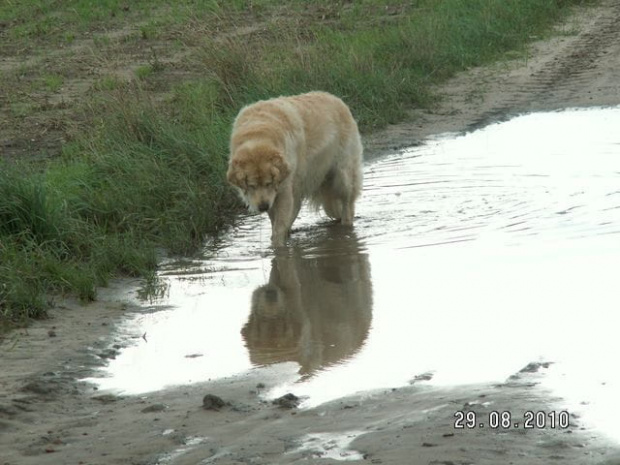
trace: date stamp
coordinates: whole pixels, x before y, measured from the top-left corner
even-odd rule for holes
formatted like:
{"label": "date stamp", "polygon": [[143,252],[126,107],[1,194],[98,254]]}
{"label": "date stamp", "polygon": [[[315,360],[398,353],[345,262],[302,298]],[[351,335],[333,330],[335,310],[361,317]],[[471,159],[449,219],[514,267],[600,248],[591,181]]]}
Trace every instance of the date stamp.
{"label": "date stamp", "polygon": [[514,415],[509,411],[491,411],[487,414],[482,415],[470,410],[465,411],[456,411],[454,414],[454,429],[482,429],[486,428],[495,430],[502,429],[565,429],[570,428],[570,416],[568,411],[534,411],[528,410],[523,413],[522,418]]}

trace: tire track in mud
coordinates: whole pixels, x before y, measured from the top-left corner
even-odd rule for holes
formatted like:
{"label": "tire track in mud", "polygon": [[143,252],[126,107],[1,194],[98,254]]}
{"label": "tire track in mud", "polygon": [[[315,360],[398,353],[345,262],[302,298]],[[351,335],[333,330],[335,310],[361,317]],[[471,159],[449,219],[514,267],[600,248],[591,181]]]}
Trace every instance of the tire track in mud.
{"label": "tire track in mud", "polygon": [[[617,80],[610,82],[609,74],[600,69],[608,66],[620,56],[620,1],[603,2],[606,8],[601,8],[590,21],[584,19],[583,30],[577,35],[562,42],[562,38],[558,38],[557,49],[551,45],[550,55],[544,54],[526,65],[526,73],[525,80],[518,71],[506,79],[505,97],[493,108],[486,111],[467,126],[467,130],[473,130],[495,121],[508,119],[518,113],[540,110],[554,110],[570,106],[607,105],[610,97],[618,94]],[[605,93],[601,98],[597,97],[596,93]],[[611,86],[615,87],[615,92],[609,90]],[[614,103],[620,103],[619,97]]]}
{"label": "tire track in mud", "polygon": [[471,69],[462,73],[436,88],[435,93],[442,98],[432,110],[413,109],[410,113],[410,120],[365,137],[364,143],[367,158],[419,144],[425,138],[448,132],[471,131],[496,121],[504,121],[518,114],[540,111],[551,111],[571,107],[606,106],[620,105],[620,0],[602,0],[598,6],[581,7],[556,29],[557,35],[537,42],[532,45],[526,57]]}
{"label": "tire track in mud", "polygon": [[577,92],[581,89],[587,89],[592,82],[592,72],[606,63],[602,60],[607,56],[614,56],[613,51],[620,49],[620,2],[615,1],[607,11],[614,14],[609,16],[605,14],[598,17],[591,29],[581,34],[581,39],[577,41],[569,54],[562,59],[555,59],[550,67],[533,74],[533,78],[541,84],[543,88],[539,94],[548,100],[549,96],[543,95],[545,91],[559,92],[564,91]]}

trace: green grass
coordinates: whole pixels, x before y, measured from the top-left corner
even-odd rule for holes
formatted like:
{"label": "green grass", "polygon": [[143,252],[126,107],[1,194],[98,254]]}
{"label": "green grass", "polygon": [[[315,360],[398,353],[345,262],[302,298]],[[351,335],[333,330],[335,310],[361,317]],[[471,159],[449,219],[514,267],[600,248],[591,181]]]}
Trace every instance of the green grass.
{"label": "green grass", "polygon": [[42,81],[43,84],[46,89],[51,92],[56,92],[62,87],[64,80],[62,76],[55,74],[47,74],[43,76]]}
{"label": "green grass", "polygon": [[[522,51],[532,38],[542,35],[579,0],[445,0],[332,2],[326,0],[277,2],[273,0],[231,2],[184,0],[170,5],[162,0],[132,2],[68,0],[58,9],[58,2],[38,1],[1,3],[0,14],[9,25],[5,37],[14,48],[40,40],[74,43],[82,33],[130,24],[139,32],[134,40],[168,40],[169,47],[178,49],[180,40],[193,44],[193,51],[179,65],[163,66],[153,47],[150,63],[136,67],[134,83],[128,83],[108,74],[95,79],[84,111],[92,129],[65,146],[61,157],[49,161],[44,168],[24,160],[18,164],[0,161],[0,321],[20,323],[44,315],[54,295],[71,293],[87,301],[96,298],[96,289],[115,275],[148,276],[152,289],[157,259],[162,252],[184,254],[197,250],[207,234],[216,234],[240,207],[225,181],[229,127],[240,106],[258,99],[319,89],[333,92],[349,103],[364,132],[404,119],[408,108],[431,106],[435,98],[429,87],[468,67],[502,58],[507,52]],[[213,31],[221,24],[248,25],[263,24],[255,35],[220,38],[194,30],[197,23]],[[48,73],[40,81],[51,93],[64,85],[65,77]],[[192,78],[179,80],[174,73],[180,65],[193,70]],[[27,111],[18,100],[10,109],[17,117]],[[108,52],[113,42],[99,38],[97,43]],[[384,14],[391,9],[401,12],[397,15]]]}

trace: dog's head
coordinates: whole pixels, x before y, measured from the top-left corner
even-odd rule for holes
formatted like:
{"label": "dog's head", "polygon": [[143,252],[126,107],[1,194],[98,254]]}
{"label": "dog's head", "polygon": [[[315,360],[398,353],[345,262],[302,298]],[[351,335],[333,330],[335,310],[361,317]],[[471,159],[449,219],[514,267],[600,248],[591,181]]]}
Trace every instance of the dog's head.
{"label": "dog's head", "polygon": [[275,200],[279,187],[289,174],[290,169],[281,152],[271,147],[258,146],[250,149],[242,147],[232,155],[227,174],[228,182],[239,189],[250,210],[260,212],[268,211],[272,206]]}

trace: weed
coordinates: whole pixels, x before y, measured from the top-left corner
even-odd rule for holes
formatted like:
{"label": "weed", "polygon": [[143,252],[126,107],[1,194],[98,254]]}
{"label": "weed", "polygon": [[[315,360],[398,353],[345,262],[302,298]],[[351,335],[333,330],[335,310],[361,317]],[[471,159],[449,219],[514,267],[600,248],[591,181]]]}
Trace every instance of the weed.
{"label": "weed", "polygon": [[94,89],[100,91],[111,91],[119,89],[124,83],[117,77],[112,75],[107,75],[97,80],[93,86]]}
{"label": "weed", "polygon": [[42,79],[45,86],[50,92],[57,92],[62,86],[64,82],[63,76],[55,74],[48,74],[44,75]]}
{"label": "weed", "polygon": [[143,80],[149,77],[154,71],[154,69],[152,65],[148,64],[149,65],[143,65],[136,68],[135,73],[136,77],[139,79]]}
{"label": "weed", "polygon": [[93,37],[93,42],[96,48],[105,48],[110,46],[111,44],[111,40],[107,35],[101,34]]}

